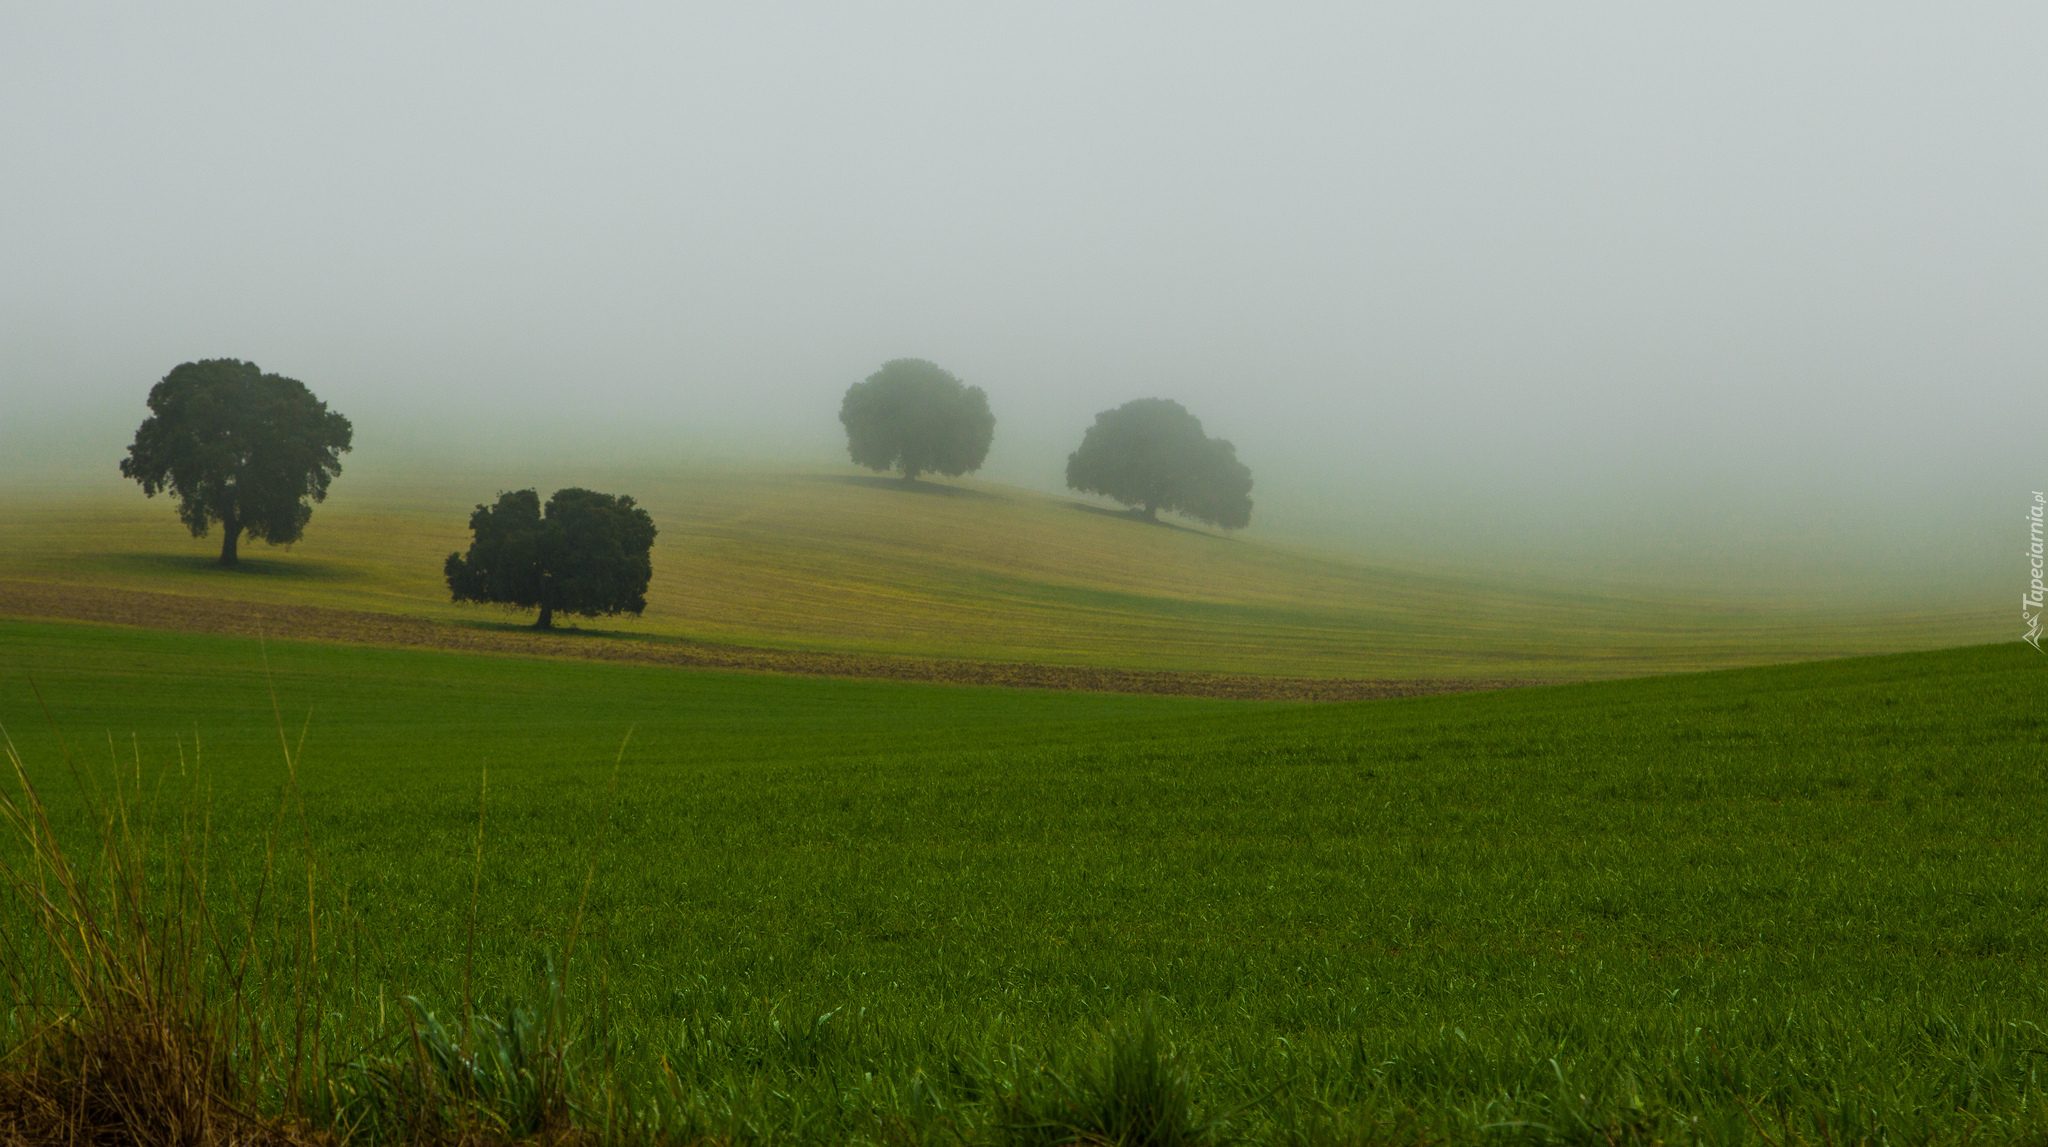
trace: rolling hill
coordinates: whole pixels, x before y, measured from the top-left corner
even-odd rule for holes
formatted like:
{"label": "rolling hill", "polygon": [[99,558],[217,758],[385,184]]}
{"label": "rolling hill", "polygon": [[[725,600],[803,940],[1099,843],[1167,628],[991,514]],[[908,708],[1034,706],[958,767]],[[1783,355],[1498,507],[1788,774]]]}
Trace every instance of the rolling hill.
{"label": "rolling hill", "polygon": [[[151,592],[277,605],[316,606],[506,630],[525,616],[449,603],[439,572],[444,555],[465,545],[468,508],[512,484],[583,485],[636,496],[661,527],[646,615],[581,622],[583,630],[669,641],[827,654],[1314,678],[1548,680],[1600,678],[1949,646],[2001,637],[1988,618],[1951,610],[1904,612],[1809,601],[1689,597],[1608,583],[1523,580],[1506,553],[1498,567],[1450,576],[1305,552],[1178,526],[1146,524],[1097,504],[972,481],[915,485],[853,474],[712,472],[681,469],[563,474],[556,482],[482,473],[350,474],[290,551],[247,545],[242,571],[213,569],[214,542],[187,537],[166,499],[146,500],[131,488],[65,495],[10,492],[0,510],[0,583],[0,614],[30,612],[21,584]],[[149,626],[162,611],[140,605],[127,620]]]}

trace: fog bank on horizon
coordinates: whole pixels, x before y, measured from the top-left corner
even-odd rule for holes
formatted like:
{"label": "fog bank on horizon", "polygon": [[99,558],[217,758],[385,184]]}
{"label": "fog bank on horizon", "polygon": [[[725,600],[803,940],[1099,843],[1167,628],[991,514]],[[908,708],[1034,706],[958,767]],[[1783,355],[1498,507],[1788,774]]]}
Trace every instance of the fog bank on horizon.
{"label": "fog bank on horizon", "polygon": [[999,425],[985,478],[1056,492],[1065,456],[1097,412],[1137,396],[1174,396],[1235,445],[1256,476],[1254,535],[1394,558],[1555,570],[1620,568],[1737,583],[1898,587],[1999,601],[2021,582],[2024,501],[2048,480],[2039,447],[2048,311],[2048,10],[2038,5],[1565,5],[1525,6],[879,6],[559,11],[534,7],[13,7],[0,27],[0,481],[113,469],[151,383],[180,360],[233,355],[304,380],[359,427],[338,493],[389,468],[522,457],[824,466],[845,460],[835,416],[843,389],[894,356],[928,357],[989,392]]}

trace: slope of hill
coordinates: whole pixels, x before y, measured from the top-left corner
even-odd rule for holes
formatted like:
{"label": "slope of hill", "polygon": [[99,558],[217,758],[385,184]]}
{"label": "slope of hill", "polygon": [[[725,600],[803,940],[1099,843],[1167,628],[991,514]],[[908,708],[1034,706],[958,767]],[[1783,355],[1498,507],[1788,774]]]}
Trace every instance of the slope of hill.
{"label": "slope of hill", "polygon": [[[1716,600],[1518,580],[1511,560],[1461,579],[1332,558],[1174,526],[1150,525],[1085,502],[974,482],[918,484],[836,473],[715,473],[677,470],[514,480],[543,490],[574,483],[636,495],[661,528],[646,616],[582,622],[584,629],[780,649],[1193,672],[1387,678],[1592,678],[1944,646],[1998,638],[1987,618],[1947,609],[1914,613],[1762,599]],[[406,480],[352,476],[317,513],[305,541],[287,551],[247,545],[243,571],[212,569],[213,543],[187,537],[165,500],[146,501],[133,489],[64,497],[10,494],[0,512],[0,577],[284,604],[316,605],[494,626],[517,625],[524,616],[448,603],[439,568],[446,554],[465,545],[468,508],[514,482],[492,474],[441,474]]]}

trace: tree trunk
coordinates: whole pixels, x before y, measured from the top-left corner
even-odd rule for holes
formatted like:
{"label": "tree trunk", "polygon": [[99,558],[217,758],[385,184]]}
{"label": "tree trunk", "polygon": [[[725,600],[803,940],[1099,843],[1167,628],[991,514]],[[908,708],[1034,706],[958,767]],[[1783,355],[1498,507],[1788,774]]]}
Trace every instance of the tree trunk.
{"label": "tree trunk", "polygon": [[1144,509],[1144,518],[1149,522],[1158,522],[1157,505],[1148,503]]}
{"label": "tree trunk", "polygon": [[239,523],[223,523],[223,543],[218,565],[225,567],[233,567],[238,565],[238,540],[243,528]]}
{"label": "tree trunk", "polygon": [[918,471],[905,466],[903,471],[902,480],[907,484],[913,484],[917,482]]}
{"label": "tree trunk", "polygon": [[540,630],[552,630],[552,618],[553,612],[552,605],[544,604],[540,608],[540,615],[532,628]]}

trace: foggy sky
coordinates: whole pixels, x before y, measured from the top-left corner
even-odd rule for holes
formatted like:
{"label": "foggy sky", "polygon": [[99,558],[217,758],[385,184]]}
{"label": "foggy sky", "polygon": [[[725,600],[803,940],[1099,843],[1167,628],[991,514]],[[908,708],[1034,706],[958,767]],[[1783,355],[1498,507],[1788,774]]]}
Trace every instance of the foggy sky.
{"label": "foggy sky", "polygon": [[1935,569],[2003,594],[2025,495],[2048,479],[2041,448],[2048,321],[2048,8],[2038,4],[1500,4],[1381,5],[330,6],[7,6],[0,32],[0,471],[68,450],[115,465],[150,384],[181,360],[231,355],[301,379],[358,425],[345,483],[400,450],[514,454],[525,442],[621,439],[650,454],[842,461],[838,396],[889,357],[929,357],[989,392],[999,425],[986,476],[1049,490],[1094,413],[1141,395],[1176,397],[1237,448],[1258,479],[1256,530],[1519,562],[1597,546],[1711,561],[1820,538],[1846,563]]}

